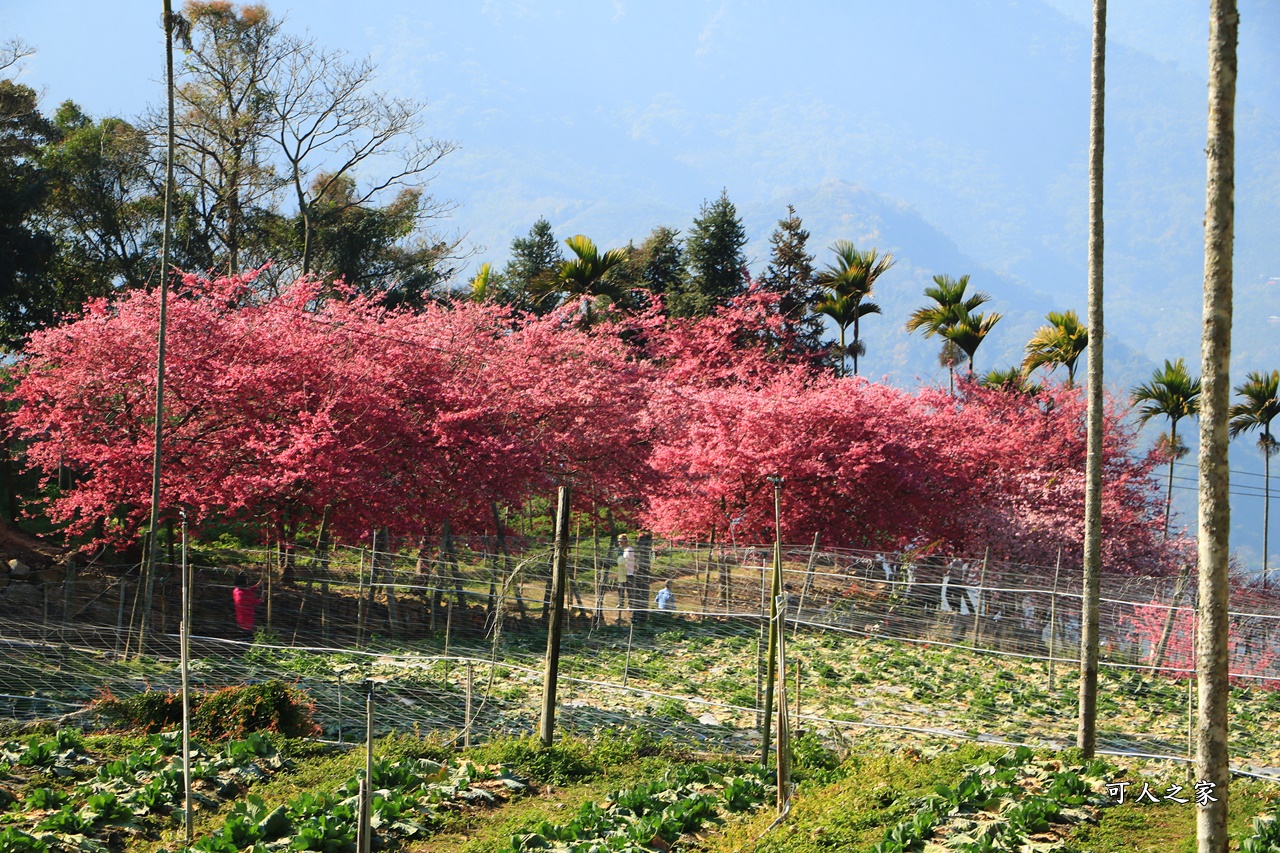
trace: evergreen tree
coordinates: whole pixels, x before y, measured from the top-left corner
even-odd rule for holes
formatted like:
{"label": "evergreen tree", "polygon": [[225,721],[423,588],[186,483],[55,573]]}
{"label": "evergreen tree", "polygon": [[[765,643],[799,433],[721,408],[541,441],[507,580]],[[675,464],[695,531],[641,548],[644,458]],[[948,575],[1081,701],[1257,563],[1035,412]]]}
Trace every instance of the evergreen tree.
{"label": "evergreen tree", "polygon": [[[51,190],[43,219],[46,228],[59,243],[59,260],[51,282],[63,290],[65,302],[77,304],[90,297],[109,295],[119,288],[140,287],[155,279],[161,240],[163,197],[153,165],[150,143],[143,131],[116,117],[94,121],[69,100],[60,107],[54,119],[55,138],[41,153],[41,164],[50,178]],[[183,268],[200,268],[192,263]]]}
{"label": "evergreen tree", "polygon": [[747,239],[743,225],[726,191],[722,190],[720,197],[711,204],[704,203],[686,240],[685,253],[689,276],[677,299],[673,300],[672,313],[681,316],[705,316],[743,292],[745,284],[745,260],[743,252]]}
{"label": "evergreen tree", "polygon": [[[430,240],[416,230],[423,193],[419,188],[403,188],[385,205],[351,203],[358,190],[353,179],[320,173],[315,180],[314,201],[310,204],[309,227],[313,230],[309,251],[315,270],[326,270],[326,278],[343,280],[360,292],[381,298],[389,307],[408,306],[416,309],[441,296],[444,282],[454,271],[450,258],[453,245],[448,240]],[[292,218],[292,236],[302,243],[305,226],[300,215]]]}
{"label": "evergreen tree", "polygon": [[53,137],[54,129],[37,108],[37,95],[31,88],[8,80],[0,80],[0,348],[15,348],[29,332],[54,320],[63,306],[46,283],[47,272],[55,260],[56,242],[35,224],[49,196],[48,174],[38,163],[39,149]]}
{"label": "evergreen tree", "polygon": [[815,282],[814,256],[807,251],[807,244],[810,234],[804,228],[792,205],[788,205],[788,217],[780,220],[770,239],[771,247],[770,260],[760,280],[764,289],[780,295],[779,309],[785,318],[790,329],[798,336],[800,344],[811,351],[822,348],[823,323],[820,315],[812,313],[811,309],[818,297],[821,289]]}
{"label": "evergreen tree", "polygon": [[630,291],[630,307],[643,310],[649,304],[650,296],[660,297],[667,303],[680,292],[685,280],[685,257],[678,230],[662,226],[655,228],[639,247],[630,243],[626,249],[628,262],[616,270],[613,276],[621,288]]}
{"label": "evergreen tree", "polygon": [[513,239],[511,246],[511,257],[502,273],[495,280],[491,276],[490,285],[497,301],[524,311],[545,313],[556,306],[539,299],[539,294],[554,290],[565,259],[549,222],[543,217],[535,222],[526,237]]}

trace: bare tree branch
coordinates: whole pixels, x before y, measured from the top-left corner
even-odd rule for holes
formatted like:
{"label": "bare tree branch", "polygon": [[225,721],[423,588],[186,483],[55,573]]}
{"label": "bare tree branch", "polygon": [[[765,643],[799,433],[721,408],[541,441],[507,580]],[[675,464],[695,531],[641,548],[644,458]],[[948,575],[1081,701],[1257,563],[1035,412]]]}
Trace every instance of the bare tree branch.
{"label": "bare tree branch", "polygon": [[16,66],[23,59],[34,54],[37,49],[15,36],[0,42],[0,73]]}

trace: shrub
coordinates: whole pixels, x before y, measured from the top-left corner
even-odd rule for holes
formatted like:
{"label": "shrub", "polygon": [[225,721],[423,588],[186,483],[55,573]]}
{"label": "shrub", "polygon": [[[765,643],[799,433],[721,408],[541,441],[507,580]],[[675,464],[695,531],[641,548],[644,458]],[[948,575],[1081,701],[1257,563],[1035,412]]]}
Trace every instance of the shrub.
{"label": "shrub", "polygon": [[109,694],[93,703],[111,727],[153,734],[182,725],[182,704],[180,695],[172,692],[148,691],[118,700]]}
{"label": "shrub", "polygon": [[793,743],[793,767],[799,777],[810,778],[821,783],[826,783],[834,780],[838,774],[833,773],[841,766],[841,760],[838,754],[825,746],[821,739],[814,732],[806,732]]}
{"label": "shrub", "polygon": [[252,732],[271,731],[290,737],[304,737],[313,735],[319,730],[312,717],[314,705],[304,692],[275,679],[260,683],[226,688],[204,695],[194,710],[192,725],[193,733],[207,739],[241,738]]}
{"label": "shrub", "polygon": [[479,763],[502,764],[511,767],[520,775],[548,784],[565,785],[587,780],[598,776],[603,768],[587,743],[575,738],[563,738],[546,748],[535,737],[514,737],[499,739],[476,749],[474,755]]}
{"label": "shrub", "polygon": [[[271,731],[290,737],[308,737],[319,731],[312,718],[313,703],[303,691],[276,680],[261,683],[230,687],[209,693],[192,695],[192,734],[210,740],[241,738],[252,732]],[[179,727],[182,720],[181,695],[169,692],[148,691],[122,699],[108,696],[95,702],[95,706],[112,727],[154,734]]]}

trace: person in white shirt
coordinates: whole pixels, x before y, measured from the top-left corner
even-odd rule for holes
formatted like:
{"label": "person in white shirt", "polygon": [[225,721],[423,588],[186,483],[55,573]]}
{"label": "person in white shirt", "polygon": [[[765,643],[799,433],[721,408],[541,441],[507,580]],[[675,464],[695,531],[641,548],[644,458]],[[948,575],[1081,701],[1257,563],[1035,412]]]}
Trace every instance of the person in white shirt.
{"label": "person in white shirt", "polygon": [[620,581],[618,607],[621,611],[625,606],[630,609],[635,609],[637,592],[635,585],[637,568],[637,557],[635,549],[630,544],[627,534],[621,534],[618,538],[618,546],[620,550],[618,561],[622,576]]}
{"label": "person in white shirt", "polygon": [[655,600],[659,611],[673,611],[676,609],[674,593],[673,593],[671,580],[667,580],[664,585],[658,592]]}

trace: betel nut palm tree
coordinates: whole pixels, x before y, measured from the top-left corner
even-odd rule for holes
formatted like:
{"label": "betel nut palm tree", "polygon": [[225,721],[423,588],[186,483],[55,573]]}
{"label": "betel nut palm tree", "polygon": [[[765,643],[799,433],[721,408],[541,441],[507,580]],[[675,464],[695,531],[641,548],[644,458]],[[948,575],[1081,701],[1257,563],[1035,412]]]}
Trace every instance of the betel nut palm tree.
{"label": "betel nut palm tree", "polygon": [[1229,846],[1228,823],[1230,771],[1228,733],[1230,690],[1228,660],[1229,646],[1230,478],[1228,459],[1233,273],[1235,164],[1235,108],[1238,61],[1237,48],[1240,18],[1236,0],[1209,0],[1208,91],[1206,206],[1204,220],[1204,267],[1201,377],[1203,386],[1200,414],[1198,546],[1199,568],[1196,672],[1199,703],[1195,727],[1197,749],[1195,775],[1201,786],[1211,786],[1217,793],[1196,811],[1198,853],[1224,853]]}
{"label": "betel nut palm tree", "polygon": [[1033,397],[1040,395],[1044,389],[1040,384],[1035,382],[1019,367],[1012,367],[1003,369],[991,369],[979,379],[980,386]]}
{"label": "betel nut palm tree", "polygon": [[564,240],[574,256],[562,263],[556,275],[535,283],[533,287],[535,297],[540,301],[555,304],[576,297],[582,298],[584,317],[589,324],[595,304],[604,301],[619,303],[624,295],[622,288],[607,275],[627,261],[626,249],[612,249],[602,253],[590,238],[580,234]]}
{"label": "betel nut palm tree", "polygon": [[1059,366],[1065,366],[1068,372],[1067,387],[1073,388],[1077,361],[1088,345],[1088,328],[1081,323],[1074,310],[1062,312],[1051,311],[1046,316],[1047,324],[1037,329],[1026,345],[1026,355],[1022,364],[1022,371],[1027,374],[1039,367],[1048,367],[1052,370]]}
{"label": "betel nut palm tree", "polygon": [[834,292],[828,292],[817,300],[813,307],[815,313],[830,318],[837,326],[839,335],[840,375],[845,376],[847,372],[847,356],[853,354],[856,362],[857,355],[861,353],[860,341],[852,345],[847,344],[847,329],[855,324],[860,317],[870,313],[880,313],[880,309],[875,303],[863,302],[858,297]]}
{"label": "betel nut palm tree", "polygon": [[[933,276],[934,285],[925,288],[924,295],[933,300],[933,304],[916,309],[908,319],[905,327],[908,332],[923,330],[926,338],[941,334],[990,299],[989,295],[982,291],[967,292],[970,277],[966,274],[957,279],[945,274]],[[944,346],[942,362],[948,367],[951,386],[954,391],[954,369],[959,349],[953,341],[948,340]]]}
{"label": "betel nut palm tree", "polygon": [[1198,415],[1201,383],[1198,378],[1193,380],[1188,373],[1184,360],[1180,358],[1173,362],[1165,360],[1164,367],[1155,371],[1150,382],[1138,385],[1131,393],[1131,400],[1137,407],[1139,423],[1144,424],[1152,418],[1160,416],[1169,418],[1170,427],[1167,439],[1169,466],[1164,527],[1164,535],[1167,539],[1170,523],[1174,462],[1188,451],[1180,442],[1177,432],[1177,425],[1181,419]]}
{"label": "betel nut palm tree", "polygon": [[968,371],[971,379],[975,373],[974,360],[977,349],[1003,315],[999,313],[992,313],[986,316],[982,313],[972,314],[967,313],[940,333],[961,349],[968,358]]}
{"label": "betel nut palm tree", "polygon": [[1255,371],[1247,373],[1245,382],[1234,389],[1242,399],[1229,409],[1229,434],[1232,439],[1243,433],[1261,429],[1262,433],[1258,443],[1264,458],[1264,495],[1262,579],[1264,588],[1268,586],[1269,508],[1269,459],[1280,445],[1272,434],[1270,428],[1271,423],[1280,413],[1280,371],[1262,372]]}
{"label": "betel nut palm tree", "polygon": [[1088,324],[1094,330],[1096,345],[1089,349],[1087,368],[1088,377],[1085,474],[1085,496],[1082,559],[1080,670],[1078,689],[1077,746],[1086,758],[1092,758],[1096,747],[1097,717],[1100,603],[1102,563],[1102,469],[1103,443],[1104,233],[1103,216],[1105,113],[1106,0],[1094,0],[1091,42],[1090,80],[1088,241],[1087,246]]}
{"label": "betel nut palm tree", "polygon": [[[858,358],[865,348],[860,337],[860,320],[863,316],[882,313],[878,304],[870,301],[876,280],[894,264],[891,253],[880,256],[876,248],[865,251],[858,251],[852,242],[838,239],[831,247],[837,260],[816,275],[815,282],[827,292],[814,305],[814,312],[830,317],[840,330],[842,376],[845,357],[850,353],[853,357],[854,375],[858,375]],[[853,326],[853,343],[846,347],[846,329]]]}

